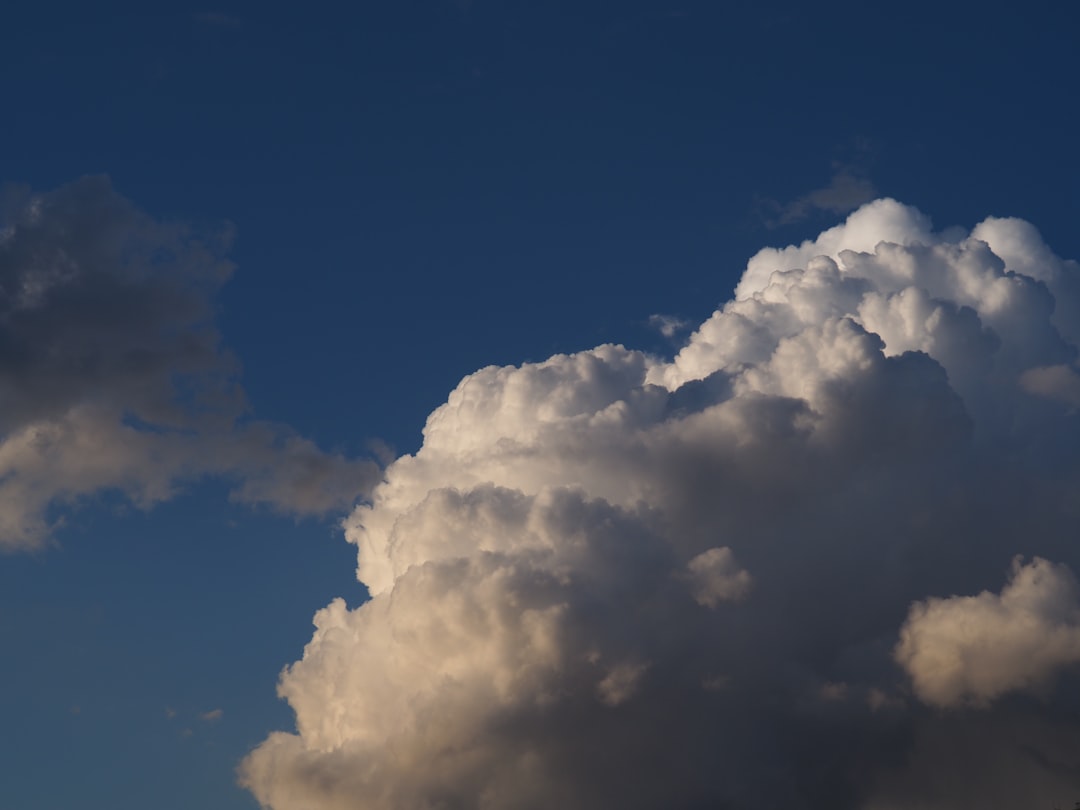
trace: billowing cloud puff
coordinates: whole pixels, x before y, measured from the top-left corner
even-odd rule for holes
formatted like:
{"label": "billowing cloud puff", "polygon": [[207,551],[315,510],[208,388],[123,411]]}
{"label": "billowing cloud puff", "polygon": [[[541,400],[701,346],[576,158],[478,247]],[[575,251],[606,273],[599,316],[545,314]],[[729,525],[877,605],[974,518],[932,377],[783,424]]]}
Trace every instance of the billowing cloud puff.
{"label": "billowing cloud puff", "polygon": [[971,702],[981,705],[1014,690],[1044,689],[1062,667],[1080,662],[1080,593],[1075,579],[1067,568],[1039,558],[1024,566],[1019,559],[1014,560],[1011,579],[999,595],[984,590],[980,595],[930,599],[914,605],[901,632],[901,640],[894,654],[910,675],[917,695],[928,703],[945,707]]}
{"label": "billowing cloud puff", "polygon": [[698,603],[710,607],[716,607],[720,602],[741,600],[748,592],[753,578],[744,570],[738,569],[730,549],[725,547],[709,549],[690,560],[687,566],[693,585],[694,597]]}
{"label": "billowing cloud puff", "polygon": [[[1053,255],[1030,225],[989,218],[972,232],[935,232],[924,215],[891,200],[878,200],[802,247],[763,250],[751,260],[735,295],[669,360],[611,344],[518,367],[483,369],[465,378],[427,421],[422,449],[389,465],[383,481],[345,523],[370,600],[351,610],[340,599],[316,616],[316,632],[302,659],[284,671],[278,690],[296,711],[297,731],[272,735],[242,763],[242,781],[272,810],[596,807],[958,808],[1012,808],[1019,789],[1001,789],[1014,776],[1032,807],[1080,798],[1080,777],[1055,753],[1080,747],[1080,705],[1063,701],[1046,678],[1073,659],[1065,642],[1021,665],[1013,659],[1072,629],[1064,570],[1039,561],[1018,570],[1003,596],[925,602],[932,595],[974,593],[997,582],[1016,553],[1074,565],[1080,438],[1069,380],[1077,359],[1073,293],[1080,268]],[[997,674],[985,681],[965,663],[943,677],[932,656],[967,650],[968,637],[950,623],[972,614],[983,623],[973,643]],[[950,773],[972,774],[981,757],[996,770],[955,790]],[[997,625],[1007,632],[1002,651],[982,653]],[[998,699],[942,715],[932,704],[950,703]],[[1026,702],[1022,691],[1039,682],[1043,703]]]}
{"label": "billowing cloud puff", "polygon": [[181,482],[206,474],[222,474],[238,482],[234,498],[303,514],[350,506],[357,493],[379,477],[375,465],[325,453],[283,426],[249,420],[235,360],[218,346],[212,299],[233,268],[224,257],[229,234],[196,234],[187,226],[156,221],[115,192],[105,178],[91,176],[47,194],[10,190],[0,215],[0,384],[4,405],[0,415],[0,551],[40,547],[63,514],[56,509],[103,490],[117,490],[142,507],[170,497]]}

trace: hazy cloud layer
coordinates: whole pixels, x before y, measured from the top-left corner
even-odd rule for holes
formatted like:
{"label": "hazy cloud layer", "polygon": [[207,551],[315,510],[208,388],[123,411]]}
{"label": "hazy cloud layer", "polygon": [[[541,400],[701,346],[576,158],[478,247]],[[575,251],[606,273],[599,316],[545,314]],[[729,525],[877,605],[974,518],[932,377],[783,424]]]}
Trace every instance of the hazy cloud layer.
{"label": "hazy cloud layer", "polygon": [[935,232],[926,216],[891,200],[878,200],[804,245],[762,250],[750,260],[735,296],[699,327],[674,359],[661,358],[611,345],[519,367],[485,368],[465,378],[427,421],[422,449],[389,465],[382,483],[345,524],[372,600],[352,610],[339,599],[315,616],[316,632],[302,659],[283,672],[279,691],[296,712],[297,731],[272,735],[243,762],[242,780],[272,810],[384,808],[759,808],[922,810],[1046,808],[1080,798],[1080,706],[1070,665],[1076,660],[1075,530],[1080,509],[1074,375],[1078,334],[1075,263],[1058,259],[1027,222],[989,218],[971,232]]}
{"label": "hazy cloud layer", "polygon": [[186,225],[156,221],[115,192],[104,177],[88,177],[45,195],[9,189],[0,210],[0,388],[5,406],[0,411],[0,550],[40,547],[74,502],[104,490],[118,490],[142,508],[172,496],[184,481],[207,474],[221,474],[237,482],[234,498],[299,514],[346,508],[379,475],[374,465],[324,453],[283,426],[249,420],[235,360],[220,347],[214,324],[214,296],[233,268],[225,257],[229,233],[198,234]]}

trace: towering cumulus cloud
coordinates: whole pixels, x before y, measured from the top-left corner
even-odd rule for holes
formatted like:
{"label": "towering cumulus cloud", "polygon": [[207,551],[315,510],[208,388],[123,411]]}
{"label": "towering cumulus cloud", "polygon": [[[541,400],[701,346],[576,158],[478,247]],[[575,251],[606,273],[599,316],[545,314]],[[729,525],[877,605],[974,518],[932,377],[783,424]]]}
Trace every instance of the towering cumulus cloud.
{"label": "towering cumulus cloud", "polygon": [[1080,604],[1073,575],[1080,504],[1079,266],[1056,257],[1027,222],[991,218],[969,232],[935,232],[922,214],[887,198],[868,204],[813,242],[754,255],[732,300],[706,320],[672,360],[610,345],[515,368],[485,368],[465,378],[427,422],[422,449],[391,464],[372,496],[345,524],[372,599],[353,610],[338,599],[315,616],[316,633],[301,659],[283,672],[279,691],[296,712],[297,733],[274,733],[243,762],[242,779],[264,806],[279,810],[486,808],[779,808],[913,810],[1048,808],[1080,799],[1080,713],[1075,666],[1080,660]]}
{"label": "towering cumulus cloud", "polygon": [[0,552],[35,548],[47,541],[65,506],[102,490],[119,491],[143,507],[171,496],[180,482],[206,474],[221,474],[236,480],[235,499],[263,503],[291,512],[309,513],[350,506],[357,491],[378,479],[375,465],[327,454],[282,426],[249,420],[234,358],[219,348],[213,324],[213,297],[233,268],[224,257],[228,234],[197,235],[187,226],[156,221],[114,191],[106,178],[91,176],[44,195],[9,189],[0,210],[0,463]]}

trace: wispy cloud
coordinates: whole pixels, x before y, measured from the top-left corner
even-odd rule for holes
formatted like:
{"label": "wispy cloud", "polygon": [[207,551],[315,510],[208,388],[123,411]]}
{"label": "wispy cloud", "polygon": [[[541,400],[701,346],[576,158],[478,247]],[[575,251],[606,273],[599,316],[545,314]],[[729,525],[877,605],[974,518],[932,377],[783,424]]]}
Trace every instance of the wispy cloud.
{"label": "wispy cloud", "polygon": [[651,314],[648,320],[649,326],[656,330],[665,337],[670,339],[687,329],[690,325],[689,321],[683,318],[677,316],[661,314]]}
{"label": "wispy cloud", "polygon": [[830,179],[824,186],[812,190],[791,201],[783,202],[767,197],[760,197],[756,202],[757,211],[767,227],[774,228],[802,221],[821,214],[844,215],[880,196],[869,176],[869,165],[872,152],[868,142],[860,140],[856,145],[854,156],[849,159],[833,161]]}

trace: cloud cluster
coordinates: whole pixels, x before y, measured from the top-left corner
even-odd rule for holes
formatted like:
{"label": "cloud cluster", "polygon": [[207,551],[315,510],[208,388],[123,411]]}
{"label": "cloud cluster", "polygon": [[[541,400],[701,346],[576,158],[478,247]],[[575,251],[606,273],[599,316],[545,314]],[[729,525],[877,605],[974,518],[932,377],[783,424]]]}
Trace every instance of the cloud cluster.
{"label": "cloud cluster", "polygon": [[[427,421],[422,449],[395,462],[345,526],[371,599],[353,610],[338,600],[315,616],[316,631],[301,660],[284,670],[278,690],[296,712],[297,732],[273,734],[244,761],[240,778],[272,810],[384,808],[830,808],[1004,808],[1062,804],[1080,795],[1080,778],[1066,753],[1080,748],[1080,705],[1052,683],[1076,658],[1075,530],[1080,479],[1075,397],[1080,266],[1057,258],[1028,223],[991,217],[971,231],[934,231],[925,215],[891,200],[878,200],[802,246],[763,250],[751,259],[734,297],[708,319],[670,360],[612,345],[517,367],[485,368],[465,378]],[[1016,568],[1002,595],[963,596],[996,584],[1017,553],[1040,558]]]}
{"label": "cloud cluster", "polygon": [[184,481],[210,473],[236,480],[235,498],[301,514],[346,507],[378,474],[374,465],[327,454],[282,426],[249,419],[235,359],[221,349],[214,325],[213,297],[233,268],[225,257],[229,234],[197,234],[187,225],[155,221],[113,190],[105,177],[88,177],[45,195],[9,188],[0,209],[0,522],[0,550],[31,549],[44,544],[70,504],[104,490],[117,490],[141,508],[170,497]]}

